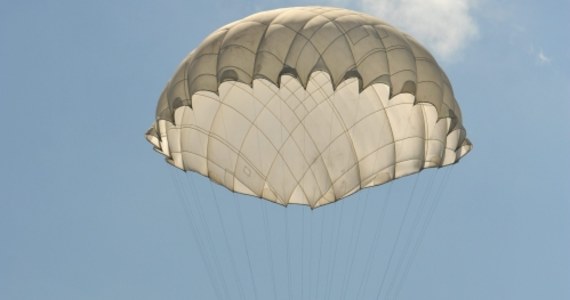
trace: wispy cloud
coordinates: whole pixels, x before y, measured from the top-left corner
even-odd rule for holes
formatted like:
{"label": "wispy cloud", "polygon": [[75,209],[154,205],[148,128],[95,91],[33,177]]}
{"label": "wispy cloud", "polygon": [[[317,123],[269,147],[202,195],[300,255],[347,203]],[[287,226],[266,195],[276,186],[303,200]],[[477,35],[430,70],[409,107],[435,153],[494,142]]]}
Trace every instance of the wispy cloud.
{"label": "wispy cloud", "polygon": [[538,62],[543,65],[548,64],[551,62],[551,58],[545,55],[542,49],[538,52],[537,56]]}
{"label": "wispy cloud", "polygon": [[469,43],[479,35],[478,27],[473,17],[474,0],[356,0],[362,11],[376,16],[392,24],[405,32],[409,33],[435,53],[440,59],[451,60],[457,58]]}
{"label": "wispy cloud", "polygon": [[529,48],[529,50],[528,54],[533,57],[538,65],[547,65],[551,63],[552,62],[552,58],[546,54],[545,53],[542,48],[536,47],[535,45],[531,44]]}

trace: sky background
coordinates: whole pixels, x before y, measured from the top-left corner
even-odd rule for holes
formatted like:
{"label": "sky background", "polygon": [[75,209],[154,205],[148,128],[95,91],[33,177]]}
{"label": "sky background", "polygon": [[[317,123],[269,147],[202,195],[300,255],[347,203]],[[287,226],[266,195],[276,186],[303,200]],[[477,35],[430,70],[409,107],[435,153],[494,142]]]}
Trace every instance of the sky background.
{"label": "sky background", "polygon": [[[3,130],[0,154],[0,299],[377,299],[466,299],[570,299],[570,12],[570,1],[405,0],[315,1],[99,1],[3,1],[0,13],[0,118]],[[256,12],[273,8],[317,4],[345,7],[374,15],[413,35],[433,52],[452,82],[474,150],[457,165],[439,170],[429,170],[385,186],[365,190],[346,200],[313,211],[302,207],[283,208],[254,198],[235,195],[194,174],[186,174],[168,166],[143,137],[153,120],[157,98],[180,61],[210,33],[223,25]]]}

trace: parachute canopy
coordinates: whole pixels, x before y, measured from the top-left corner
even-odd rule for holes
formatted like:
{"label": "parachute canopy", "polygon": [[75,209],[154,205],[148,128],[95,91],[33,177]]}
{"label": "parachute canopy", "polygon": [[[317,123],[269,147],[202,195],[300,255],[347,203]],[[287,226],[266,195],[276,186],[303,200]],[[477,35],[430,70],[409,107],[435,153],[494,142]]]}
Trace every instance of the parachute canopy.
{"label": "parachute canopy", "polygon": [[322,7],[297,7],[261,12],[225,26],[210,35],[184,59],[159,99],[155,121],[145,136],[169,163],[183,170],[195,171],[236,192],[257,196],[284,205],[295,203],[316,207],[333,202],[366,187],[382,184],[426,168],[443,166],[455,163],[472,149],[466,136],[460,110],[447,77],[429,52],[410,36],[371,16],[345,9]]}

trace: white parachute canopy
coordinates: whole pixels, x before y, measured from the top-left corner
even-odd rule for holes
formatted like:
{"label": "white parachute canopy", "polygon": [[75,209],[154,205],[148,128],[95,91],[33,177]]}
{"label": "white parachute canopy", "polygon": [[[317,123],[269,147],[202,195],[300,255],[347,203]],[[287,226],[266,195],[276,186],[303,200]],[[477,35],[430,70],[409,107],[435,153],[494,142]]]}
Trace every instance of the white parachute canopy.
{"label": "white parachute canopy", "polygon": [[195,171],[236,192],[257,196],[283,205],[304,204],[313,208],[336,201],[366,187],[377,185],[429,168],[454,164],[473,147],[466,137],[460,110],[447,77],[431,55],[417,41],[386,23],[365,14],[343,9],[322,7],[298,7],[262,12],[222,27],[204,40],[182,63],[160,97],[154,122],[146,135],[148,141],[173,165],[183,170]]}

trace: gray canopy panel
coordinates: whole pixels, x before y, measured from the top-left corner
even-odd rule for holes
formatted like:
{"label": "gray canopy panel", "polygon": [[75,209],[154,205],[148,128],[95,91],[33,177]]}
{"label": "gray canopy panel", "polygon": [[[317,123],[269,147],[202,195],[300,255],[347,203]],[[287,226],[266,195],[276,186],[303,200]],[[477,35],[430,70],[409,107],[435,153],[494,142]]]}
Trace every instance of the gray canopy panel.
{"label": "gray canopy panel", "polygon": [[205,90],[217,93],[220,82],[231,80],[251,84],[254,78],[264,78],[278,86],[281,74],[293,74],[305,88],[310,75],[314,71],[325,71],[330,75],[333,88],[348,77],[359,77],[361,90],[373,83],[384,83],[391,87],[391,96],[403,93],[415,94],[417,103],[430,103],[437,109],[439,117],[460,118],[459,109],[454,97],[449,80],[429,52],[410,36],[379,20],[365,14],[344,9],[323,7],[300,7],[281,9],[258,13],[220,28],[205,39],[182,63],[160,100],[157,113],[159,118],[172,121],[172,115],[175,109],[183,105],[191,105],[191,96],[198,91]]}
{"label": "gray canopy panel", "polygon": [[182,63],[160,97],[155,121],[146,138],[177,167],[198,172],[235,191],[258,196],[283,204],[300,203],[314,207],[334,201],[367,186],[380,184],[428,167],[438,167],[456,162],[472,148],[462,124],[460,109],[454,97],[449,80],[429,52],[411,37],[373,17],[345,9],[322,7],[299,7],[262,12],[227,25],[208,36]]}

